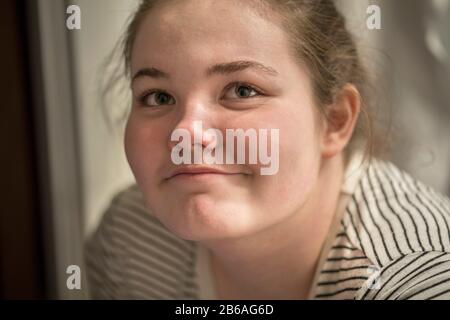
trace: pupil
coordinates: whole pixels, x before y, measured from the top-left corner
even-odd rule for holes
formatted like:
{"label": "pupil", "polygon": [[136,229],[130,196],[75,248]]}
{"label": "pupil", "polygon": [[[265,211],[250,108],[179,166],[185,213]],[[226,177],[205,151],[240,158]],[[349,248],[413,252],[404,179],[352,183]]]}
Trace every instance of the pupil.
{"label": "pupil", "polygon": [[167,103],[168,99],[167,95],[164,93],[158,93],[157,98],[158,102],[162,104],[163,104]]}
{"label": "pupil", "polygon": [[238,94],[241,96],[247,97],[249,95],[250,91],[250,89],[249,88],[244,86],[240,86],[239,88],[238,86]]}

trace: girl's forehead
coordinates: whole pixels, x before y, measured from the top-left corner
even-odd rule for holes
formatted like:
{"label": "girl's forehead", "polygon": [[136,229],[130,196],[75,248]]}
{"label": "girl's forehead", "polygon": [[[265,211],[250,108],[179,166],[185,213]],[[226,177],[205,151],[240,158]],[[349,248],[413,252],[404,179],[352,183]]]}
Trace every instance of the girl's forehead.
{"label": "girl's forehead", "polygon": [[[184,11],[185,2],[177,2],[172,6],[165,6],[154,9],[147,14],[140,25],[134,43],[132,55],[132,60],[152,60],[183,55],[186,59],[190,55],[205,58],[209,56],[219,57],[224,61],[241,57],[256,60],[268,59],[272,56],[278,60],[285,55],[289,48],[289,44],[286,33],[274,22],[253,13],[254,9],[250,8],[244,9],[234,4],[238,1],[222,1],[230,4],[217,8],[212,6],[202,5],[197,8],[189,8]],[[209,1],[187,1],[186,3],[201,4]],[[231,7],[226,10],[220,10],[227,6]]]}
{"label": "girl's forehead", "polygon": [[221,1],[170,1],[165,5],[151,9],[144,17],[140,29],[143,29],[145,33],[164,34],[164,37],[174,37],[181,39],[186,37],[191,38],[205,38],[209,36],[223,37],[230,34],[233,38],[245,37],[249,38],[257,36],[263,39],[278,31],[277,37],[282,32],[274,20],[255,13],[256,10],[250,6],[242,4],[244,1],[229,0]]}
{"label": "girl's forehead", "polygon": [[[276,13],[267,7],[263,8],[262,4],[266,1],[254,0],[183,0],[179,1],[169,0],[161,0],[156,2],[151,11],[158,14],[159,18],[163,20],[163,21],[176,20],[183,16],[186,17],[201,17],[202,19],[206,19],[211,16],[219,16],[223,17],[227,16],[231,17],[233,16],[239,18],[239,16],[247,15],[257,15],[261,17],[268,17],[270,12]],[[257,3],[261,5],[254,5]]]}

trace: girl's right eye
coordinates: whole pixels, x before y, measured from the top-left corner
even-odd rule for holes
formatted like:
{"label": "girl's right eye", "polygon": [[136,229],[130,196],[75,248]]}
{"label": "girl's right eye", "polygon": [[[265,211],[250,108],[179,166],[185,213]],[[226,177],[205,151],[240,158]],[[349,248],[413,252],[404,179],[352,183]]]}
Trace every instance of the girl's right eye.
{"label": "girl's right eye", "polygon": [[165,92],[161,91],[152,91],[154,92],[143,93],[139,99],[142,105],[147,106],[155,106],[166,105],[175,104],[175,99],[169,94]]}

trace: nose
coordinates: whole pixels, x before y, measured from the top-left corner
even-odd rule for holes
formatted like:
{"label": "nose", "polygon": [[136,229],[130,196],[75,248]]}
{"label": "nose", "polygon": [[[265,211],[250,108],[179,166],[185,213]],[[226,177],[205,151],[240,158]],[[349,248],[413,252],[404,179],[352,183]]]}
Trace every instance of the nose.
{"label": "nose", "polygon": [[212,127],[213,112],[209,106],[206,103],[197,101],[196,103],[191,103],[184,106],[180,107],[180,115],[176,124],[170,134],[168,141],[169,152],[184,139],[189,139],[189,141],[185,142],[195,149],[196,148],[202,149],[207,146],[214,147],[217,142],[216,136],[212,130],[207,130]]}

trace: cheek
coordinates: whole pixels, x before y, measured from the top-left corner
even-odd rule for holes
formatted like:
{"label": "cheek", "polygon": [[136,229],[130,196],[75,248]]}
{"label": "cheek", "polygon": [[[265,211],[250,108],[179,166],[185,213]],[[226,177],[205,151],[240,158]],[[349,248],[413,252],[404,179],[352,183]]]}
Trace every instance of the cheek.
{"label": "cheek", "polygon": [[257,196],[263,207],[270,208],[279,212],[290,212],[303,204],[307,199],[317,180],[320,161],[320,153],[319,138],[315,123],[315,119],[312,112],[303,112],[294,108],[291,108],[282,114],[279,113],[271,117],[273,127],[277,127],[280,129],[279,152],[279,170],[277,174],[273,176],[260,176],[257,180]]}
{"label": "cheek", "polygon": [[[316,120],[312,112],[299,112],[293,114],[290,118],[291,120],[285,126],[283,139],[280,142],[280,152],[281,158],[280,162],[284,165],[281,171],[286,178],[286,182],[287,187],[293,186],[297,186],[303,189],[307,187],[305,184],[311,184],[313,181],[320,162],[320,151],[319,136],[316,125]],[[312,110],[308,108],[307,110]]]}
{"label": "cheek", "polygon": [[139,123],[130,116],[127,123],[125,131],[124,141],[125,153],[130,166],[136,177],[137,170],[140,165],[140,161],[139,160],[143,158],[143,148],[139,147],[145,145],[145,140],[146,140],[144,132],[139,128]]}
{"label": "cheek", "polygon": [[150,183],[157,181],[158,168],[157,164],[160,163],[164,153],[163,135],[159,130],[150,124],[130,116],[126,127],[124,141],[125,151],[128,162],[138,184],[144,189],[150,189]]}

